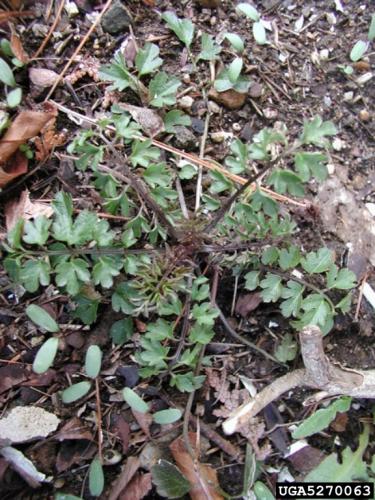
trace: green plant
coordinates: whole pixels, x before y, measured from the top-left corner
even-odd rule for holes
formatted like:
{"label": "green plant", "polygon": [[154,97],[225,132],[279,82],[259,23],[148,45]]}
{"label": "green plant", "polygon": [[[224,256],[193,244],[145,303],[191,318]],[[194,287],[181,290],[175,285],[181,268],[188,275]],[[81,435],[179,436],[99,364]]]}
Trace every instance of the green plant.
{"label": "green plant", "polygon": [[214,84],[215,89],[219,92],[223,92],[231,89],[235,90],[240,93],[246,93],[250,87],[251,81],[243,75],[241,75],[243,64],[242,58],[235,58],[229,66],[225,68],[218,74]]}
{"label": "green plant", "polygon": [[[22,67],[25,65],[14,56],[10,43],[7,39],[2,39],[0,42],[0,51],[4,57],[0,57],[0,80],[4,85],[7,106],[11,108],[17,107],[20,103],[22,99],[22,89],[18,87],[14,76],[14,69]],[[7,63],[6,59],[10,60],[13,66],[13,68]],[[9,86],[11,90],[8,89]]]}
{"label": "green plant", "polygon": [[264,24],[259,13],[256,8],[251,5],[247,3],[239,3],[236,8],[237,12],[243,14],[247,17],[253,21],[253,26],[252,26],[254,39],[259,45],[263,45],[267,43],[267,39]]}

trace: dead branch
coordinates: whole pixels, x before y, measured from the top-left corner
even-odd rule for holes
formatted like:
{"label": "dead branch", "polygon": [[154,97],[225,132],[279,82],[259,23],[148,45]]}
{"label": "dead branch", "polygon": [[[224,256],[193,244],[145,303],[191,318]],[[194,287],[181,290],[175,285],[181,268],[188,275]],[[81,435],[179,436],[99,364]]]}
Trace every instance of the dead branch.
{"label": "dead branch", "polygon": [[271,402],[277,399],[284,393],[297,387],[306,387],[323,391],[315,395],[315,399],[320,399],[327,396],[346,395],[357,398],[375,398],[375,370],[364,370],[346,368],[332,364],[326,356],[323,347],[323,336],[321,330],[316,326],[306,326],[299,334],[302,356],[305,368],[295,370],[277,379],[266,387],[249,402],[236,409],[233,413],[223,424],[223,429],[226,434],[231,434],[237,431],[243,423],[254,417]]}

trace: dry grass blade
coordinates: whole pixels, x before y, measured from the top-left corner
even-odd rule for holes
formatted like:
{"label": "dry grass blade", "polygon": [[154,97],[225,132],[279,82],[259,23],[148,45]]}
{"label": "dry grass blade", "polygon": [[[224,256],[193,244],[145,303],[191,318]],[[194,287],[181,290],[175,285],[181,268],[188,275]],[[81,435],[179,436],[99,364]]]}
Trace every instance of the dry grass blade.
{"label": "dry grass blade", "polygon": [[11,36],[10,43],[12,51],[16,58],[24,64],[28,63],[29,59],[28,55],[26,52],[18,35],[12,30],[12,34]]}
{"label": "dry grass blade", "polygon": [[170,445],[170,449],[178,467],[191,484],[191,488],[189,494],[192,500],[221,500],[224,498],[217,491],[219,487],[216,472],[211,466],[199,463],[196,447],[196,433],[189,433],[189,439],[196,456],[194,460],[193,459],[186,448],[183,437],[181,436],[174,440]]}
{"label": "dry grass blade", "polygon": [[15,11],[0,11],[0,24],[1,24],[8,21],[9,19],[19,17],[24,17],[33,15],[32,11],[25,11],[21,12]]}

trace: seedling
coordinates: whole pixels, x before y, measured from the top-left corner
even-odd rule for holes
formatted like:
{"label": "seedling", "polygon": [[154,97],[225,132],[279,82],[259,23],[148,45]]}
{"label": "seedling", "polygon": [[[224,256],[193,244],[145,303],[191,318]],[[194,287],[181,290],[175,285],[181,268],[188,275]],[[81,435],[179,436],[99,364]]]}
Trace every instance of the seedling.
{"label": "seedling", "polygon": [[[15,79],[13,70],[23,66],[23,63],[17,59],[14,55],[8,40],[2,39],[0,43],[0,50],[3,55],[5,57],[0,57],[0,81],[5,85],[6,102],[7,106],[11,108],[17,107],[21,103],[22,97],[22,89],[18,87]],[[10,59],[12,63],[13,68],[7,63],[4,58]]]}
{"label": "seedling", "polygon": [[249,88],[251,83],[249,79],[242,75],[241,74],[242,69],[243,65],[243,58],[235,58],[229,66],[223,69],[218,75],[214,83],[215,89],[219,92],[224,92],[230,89],[232,89],[240,93],[246,93]]}
{"label": "seedling", "polygon": [[259,13],[256,8],[251,5],[247,3],[239,3],[236,9],[238,13],[243,14],[253,21],[253,27],[252,25],[253,35],[255,40],[259,45],[263,45],[267,43],[267,40],[265,28]]}

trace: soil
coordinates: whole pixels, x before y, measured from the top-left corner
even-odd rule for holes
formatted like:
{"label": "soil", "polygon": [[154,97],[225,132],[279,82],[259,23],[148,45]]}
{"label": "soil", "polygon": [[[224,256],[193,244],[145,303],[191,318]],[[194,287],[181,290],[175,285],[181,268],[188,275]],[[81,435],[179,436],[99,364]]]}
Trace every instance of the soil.
{"label": "soil", "polygon": [[[245,72],[253,80],[254,92],[239,110],[231,110],[219,104],[211,117],[205,157],[221,162],[228,155],[230,141],[214,142],[210,134],[220,132],[248,141],[262,128],[282,121],[294,135],[299,131],[304,120],[318,114],[337,125],[339,138],[330,154],[330,177],[322,184],[310,183],[308,196],[313,208],[308,212],[285,205],[297,222],[299,230],[291,240],[309,250],[324,246],[334,249],[338,258],[375,288],[373,227],[374,217],[366,208],[365,203],[375,203],[373,183],[375,166],[374,76],[375,54],[370,48],[351,76],[345,75],[337,66],[350,64],[349,53],[356,41],[366,37],[374,4],[370,1],[316,1],[264,0],[253,3],[273,28],[270,45],[260,46],[253,41],[250,22],[235,13],[235,1],[223,0],[216,9],[202,8],[196,0],[174,1],[164,0],[123,2],[138,46],[150,40],[159,45],[164,70],[182,79],[179,95],[188,95],[194,100],[189,113],[193,119],[187,150],[198,153],[207,108],[200,89],[210,78],[208,64],[201,62],[196,73],[180,43],[160,19],[160,13],[173,9],[179,17],[190,18],[199,30],[218,36],[226,32],[238,33],[245,40]],[[117,479],[127,456],[138,456],[150,442],[160,441],[164,433],[155,425],[148,436],[117,394],[126,384],[132,388],[140,383],[131,349],[113,349],[108,341],[108,326],[120,318],[108,307],[102,307],[96,325],[66,330],[65,343],[47,380],[36,383],[29,369],[39,345],[31,339],[39,334],[23,312],[29,302],[42,303],[63,323],[70,323],[68,299],[50,287],[42,294],[24,294],[12,286],[5,271],[0,270],[0,323],[0,401],[4,412],[14,406],[34,404],[58,415],[62,422],[59,429],[76,416],[91,436],[95,435],[95,393],[87,398],[84,404],[62,405],[57,396],[73,374],[80,370],[87,346],[94,343],[102,345],[104,353],[102,399],[104,447],[123,455],[118,464],[105,467],[107,487],[102,498],[108,498],[111,483]],[[0,490],[2,499],[51,498],[58,490],[90,498],[87,483],[88,466],[96,451],[95,439],[79,435],[75,438],[51,439],[16,446],[51,480],[34,490],[0,458]],[[64,149],[82,127],[60,112],[57,119],[57,130],[65,133],[65,141],[41,164],[34,163],[35,171],[8,185],[0,194],[1,204],[17,198],[26,187],[32,200],[51,200],[57,191],[64,189],[73,195],[76,209],[98,209],[98,201],[87,175],[76,171]],[[70,85],[59,85],[52,97],[54,101],[87,116],[104,114],[105,84],[94,79],[88,68],[108,62],[130,32],[125,28],[115,34],[105,33],[100,26],[88,40],[68,74],[86,73]],[[286,424],[298,421],[314,410],[301,406],[309,391],[296,390],[277,401],[259,417],[259,425],[265,424],[268,430],[277,425],[279,432],[272,436],[253,430],[249,441],[256,450],[261,470],[260,479],[271,487],[276,481],[276,471],[286,466],[297,480],[302,468],[285,458],[283,447],[292,442]],[[356,289],[351,313],[337,317],[333,331],[324,339],[327,355],[337,363],[362,369],[375,368],[374,309],[365,299],[361,300],[358,318],[354,314],[360,293]],[[213,370],[228,392],[238,396],[241,389],[239,374],[252,379],[259,389],[285,373],[285,369],[234,341],[218,323],[210,350]],[[262,303],[244,318],[231,311],[236,282],[230,272],[220,277],[216,301],[234,328],[249,340],[270,353],[286,333],[296,334],[274,306]],[[80,13],[70,18],[64,10],[52,37],[39,58],[31,62],[28,67],[49,69],[59,74],[91,24],[86,17],[101,11],[104,3],[91,0],[75,0]],[[345,425],[338,425],[308,439],[309,445],[323,453],[340,452],[348,445],[355,450],[361,430],[360,421],[373,418],[371,401],[358,401],[348,413]],[[242,452],[235,460],[212,442],[201,460],[217,469],[221,487],[230,495],[241,495],[247,437],[237,434],[225,438]],[[26,52],[31,55],[37,50],[54,19],[59,2],[29,2],[34,16],[12,21]],[[221,435],[223,401],[219,392],[206,384],[196,395],[192,413]],[[141,384],[144,394],[152,396],[154,409],[163,408],[167,399],[185,406],[188,397],[154,381],[143,380]],[[31,83],[27,69],[18,72],[17,81],[23,87],[25,108],[40,109],[48,91]],[[129,428],[128,447],[113,430],[114,420],[120,416],[123,428]],[[224,64],[234,59],[228,43],[219,56]],[[186,203],[194,203],[194,184],[186,183]],[[127,104],[142,105],[133,93],[126,95]],[[350,209],[344,210],[348,199],[339,199],[344,191],[350,193]],[[366,72],[373,76],[364,85],[357,82]],[[290,370],[302,365],[298,355],[290,364]],[[181,429],[172,425],[170,440],[176,437]],[[192,53],[199,52],[201,44],[197,41],[192,44]],[[161,498],[153,488],[145,498]],[[2,36],[9,37],[9,27],[3,23]],[[172,144],[182,149],[181,141],[168,137]],[[53,9],[46,20],[46,4]],[[246,293],[240,281],[239,294]],[[2,217],[2,233],[6,227]]]}

